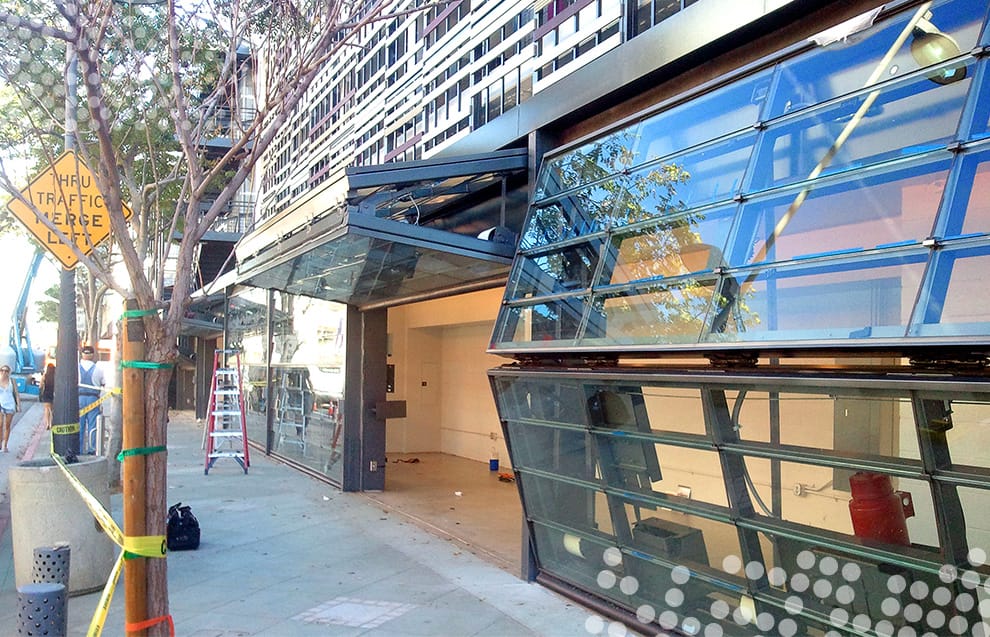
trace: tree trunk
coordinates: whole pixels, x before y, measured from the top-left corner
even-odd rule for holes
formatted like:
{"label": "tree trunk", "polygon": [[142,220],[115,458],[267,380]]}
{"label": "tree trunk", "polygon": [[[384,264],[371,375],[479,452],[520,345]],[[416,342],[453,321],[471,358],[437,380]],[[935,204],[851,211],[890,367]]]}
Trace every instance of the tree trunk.
{"label": "tree trunk", "polygon": [[[145,410],[146,434],[146,444],[150,447],[162,446],[167,448],[168,394],[169,381],[172,373],[171,368],[146,371],[145,382],[146,406]],[[146,500],[147,535],[166,535],[167,495],[167,452],[147,455]],[[147,573],[148,610],[149,618],[163,617],[169,615],[167,575],[167,561],[163,559],[150,559],[148,564]],[[148,630],[149,637],[165,637],[169,634],[166,624],[160,623]],[[154,345],[149,342],[149,351],[154,349]],[[149,361],[156,358],[149,356]]]}

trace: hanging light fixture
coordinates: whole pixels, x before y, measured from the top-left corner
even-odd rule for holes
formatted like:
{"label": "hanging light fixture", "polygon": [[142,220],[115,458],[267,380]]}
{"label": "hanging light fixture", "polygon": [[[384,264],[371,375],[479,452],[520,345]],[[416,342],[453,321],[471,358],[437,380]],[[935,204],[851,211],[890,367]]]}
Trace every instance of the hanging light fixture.
{"label": "hanging light fixture", "polygon": [[[912,56],[920,66],[925,67],[939,64],[960,55],[960,48],[953,38],[941,32],[930,20],[932,15],[929,11],[924,18],[920,19],[913,30],[910,48]],[[965,65],[960,65],[940,69],[927,77],[939,85],[946,85],[964,79],[967,73]]]}

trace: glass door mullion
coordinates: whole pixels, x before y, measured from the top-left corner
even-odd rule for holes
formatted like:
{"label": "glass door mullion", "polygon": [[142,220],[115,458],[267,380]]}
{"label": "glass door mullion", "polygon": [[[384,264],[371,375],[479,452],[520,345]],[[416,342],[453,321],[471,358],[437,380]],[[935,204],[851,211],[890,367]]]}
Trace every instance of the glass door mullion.
{"label": "glass door mullion", "polygon": [[[920,450],[925,473],[932,476],[942,469],[951,469],[952,463],[946,434],[952,428],[951,405],[949,401],[923,398],[912,391],[912,401]],[[945,562],[954,565],[965,565],[968,557],[965,517],[956,486],[937,480],[930,480],[937,530]]]}
{"label": "glass door mullion", "polygon": [[[754,518],[756,514],[746,483],[746,474],[745,457],[736,454],[724,453],[719,448],[719,460],[721,465],[727,497],[733,519],[744,518]],[[702,391],[703,409],[706,429],[713,438],[717,448],[726,443],[739,442],[738,432],[733,428],[730,409],[724,391],[704,387]],[[747,566],[755,562],[761,566],[765,564],[758,532],[737,526],[737,530],[743,564]],[[748,576],[755,574],[746,569],[751,591],[764,590],[769,586],[765,568],[757,579]]]}

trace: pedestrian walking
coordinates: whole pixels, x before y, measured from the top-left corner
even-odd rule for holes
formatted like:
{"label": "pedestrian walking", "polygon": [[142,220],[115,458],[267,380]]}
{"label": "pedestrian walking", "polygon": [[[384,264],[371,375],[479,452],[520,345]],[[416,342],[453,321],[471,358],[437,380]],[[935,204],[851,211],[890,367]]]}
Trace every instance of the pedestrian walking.
{"label": "pedestrian walking", "polygon": [[2,446],[2,452],[8,452],[8,441],[13,425],[13,414],[20,411],[20,399],[15,380],[11,379],[11,367],[5,364],[0,367],[0,446]]}
{"label": "pedestrian walking", "polygon": [[53,405],[55,381],[55,365],[52,363],[48,363],[43,374],[39,394],[39,400],[44,406],[43,421],[45,424],[46,429],[51,429],[53,418]]}

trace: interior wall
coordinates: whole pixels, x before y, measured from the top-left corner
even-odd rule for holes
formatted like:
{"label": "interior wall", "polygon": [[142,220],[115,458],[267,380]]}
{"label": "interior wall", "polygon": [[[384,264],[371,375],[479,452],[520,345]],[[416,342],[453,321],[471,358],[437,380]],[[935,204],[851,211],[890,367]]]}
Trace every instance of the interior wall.
{"label": "interior wall", "polygon": [[485,353],[492,331],[494,319],[488,321],[444,328],[442,342],[442,377],[445,393],[441,408],[441,452],[485,462],[494,457],[507,466],[508,456],[486,370],[504,363],[505,359]]}
{"label": "interior wall", "polygon": [[[778,393],[780,444],[920,459],[912,406],[909,399],[844,400],[799,392]],[[849,506],[851,495],[847,476],[830,467],[782,461],[780,469],[780,515],[788,521],[846,534],[854,534]],[[663,480],[653,481],[654,490],[673,495],[685,489],[691,499],[727,507],[723,469],[715,452],[655,445]],[[644,390],[644,399],[652,429],[705,436],[704,416],[696,391],[665,387]],[[950,445],[954,462],[979,466],[984,463],[974,457],[974,450],[985,449],[990,437],[985,431],[986,413],[979,405],[954,404]],[[931,491],[925,481],[894,477],[892,488],[912,494],[915,514],[907,519],[909,538],[916,544],[939,546]],[[739,410],[739,433],[742,441],[767,443],[771,440],[768,394],[752,390]],[[986,546],[990,533],[990,514],[979,513],[990,510],[990,496],[977,489],[960,489],[960,497],[967,509],[968,538],[972,546]],[[752,457],[745,463],[752,485],[748,488],[759,513],[761,507],[752,494],[755,490],[767,507],[772,505],[771,461]],[[856,446],[851,449],[839,434],[845,426]],[[734,391],[726,396],[732,407],[741,396]],[[852,423],[844,423],[843,413],[848,413]],[[843,362],[824,360],[832,364]]]}
{"label": "interior wall", "polygon": [[387,363],[394,366],[395,374],[394,392],[387,395],[387,400],[406,401],[406,418],[386,419],[386,453],[412,453],[440,450],[440,406],[442,394],[442,384],[439,377],[442,330],[435,328],[406,329],[405,320],[393,320],[393,310],[389,311],[389,336],[391,347]]}
{"label": "interior wall", "polygon": [[487,376],[487,369],[506,363],[508,359],[486,353],[504,289],[499,288],[389,309],[388,317],[390,348],[388,362],[395,368],[395,387],[388,400],[406,400],[406,418],[388,419],[386,426],[386,453],[442,452],[488,463],[494,451],[503,466],[508,466],[508,457]]}

